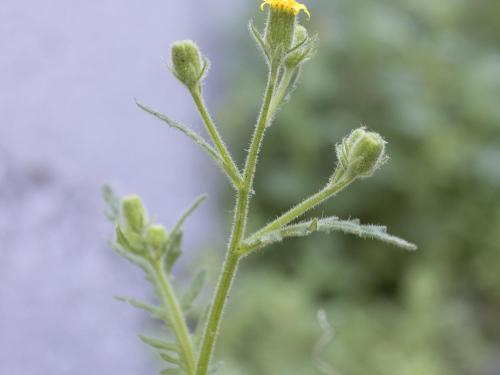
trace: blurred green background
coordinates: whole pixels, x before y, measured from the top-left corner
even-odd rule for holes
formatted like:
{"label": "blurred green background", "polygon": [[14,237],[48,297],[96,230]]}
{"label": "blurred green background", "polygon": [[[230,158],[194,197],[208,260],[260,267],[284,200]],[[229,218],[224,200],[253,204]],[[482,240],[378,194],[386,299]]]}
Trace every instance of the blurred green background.
{"label": "blurred green background", "polygon": [[[366,241],[340,234],[314,236],[284,243],[244,262],[227,310],[218,354],[225,362],[222,374],[301,375],[313,374],[396,375],[500,374],[500,85],[500,2],[496,0],[385,0],[338,0],[307,3],[314,17],[303,24],[320,35],[319,54],[305,66],[301,81],[290,102],[282,109],[265,142],[256,180],[257,199],[253,201],[250,229],[254,229],[323,186],[335,166],[334,144],[362,123],[386,137],[391,161],[371,179],[360,181],[314,213],[360,219],[365,223],[386,224],[391,232],[418,244],[421,250],[410,254],[374,241]],[[240,34],[235,34],[225,72],[227,97],[221,98],[219,116],[233,150],[242,150],[247,144],[265,82],[265,66],[242,25]],[[321,333],[315,314],[323,308],[335,330],[335,340],[324,349],[321,358],[335,369],[321,373],[313,349]],[[223,189],[220,194],[225,221],[232,204],[233,192]],[[254,3],[248,10],[248,19],[255,14]],[[262,25],[264,14],[256,20]]]}

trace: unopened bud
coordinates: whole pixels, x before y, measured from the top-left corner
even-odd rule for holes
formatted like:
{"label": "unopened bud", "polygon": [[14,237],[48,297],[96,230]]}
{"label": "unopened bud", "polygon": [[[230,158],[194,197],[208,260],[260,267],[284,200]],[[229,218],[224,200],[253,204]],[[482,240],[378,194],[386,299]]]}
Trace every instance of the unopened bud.
{"label": "unopened bud", "polygon": [[292,46],[296,23],[296,16],[293,12],[277,7],[270,7],[269,12],[265,35],[266,42],[273,56],[277,53],[285,54]]}
{"label": "unopened bud", "polygon": [[340,178],[345,177],[352,179],[360,177],[370,177],[383,164],[386,159],[385,150],[385,141],[378,133],[372,132],[368,132],[362,127],[351,132],[351,134],[343,140],[343,142],[336,147],[338,162],[337,170],[332,177],[332,181],[336,181]]}
{"label": "unopened bud", "polygon": [[173,71],[174,75],[185,85],[190,89],[194,89],[198,85],[201,78],[203,78],[204,68],[200,52],[198,46],[193,42],[189,40],[181,41],[173,43],[171,48]]}
{"label": "unopened bud", "polygon": [[144,230],[146,220],[144,207],[141,200],[139,196],[130,196],[124,198],[122,202],[122,207],[123,211],[126,221],[127,229],[139,234]]}
{"label": "unopened bud", "polygon": [[293,43],[294,48],[299,45],[304,44],[302,47],[297,48],[286,57],[285,62],[287,68],[292,69],[296,68],[300,64],[312,54],[313,46],[309,45],[306,41],[309,36],[306,28],[301,25],[296,25]]}
{"label": "unopened bud", "polygon": [[357,132],[352,134],[350,155],[350,159],[348,165],[348,173],[354,177],[371,177],[383,162],[385,158],[385,141],[378,133],[372,132],[365,132],[363,129],[364,134]]}
{"label": "unopened bud", "polygon": [[166,230],[164,226],[160,225],[154,225],[149,227],[147,233],[146,240],[149,245],[156,251],[160,252],[164,249],[168,239],[168,235]]}

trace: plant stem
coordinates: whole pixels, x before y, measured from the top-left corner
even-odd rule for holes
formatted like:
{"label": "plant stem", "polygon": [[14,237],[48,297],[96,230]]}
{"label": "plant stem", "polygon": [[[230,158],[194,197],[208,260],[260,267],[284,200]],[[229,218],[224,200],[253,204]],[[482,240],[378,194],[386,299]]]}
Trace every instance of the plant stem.
{"label": "plant stem", "polygon": [[182,350],[182,354],[185,358],[188,374],[189,375],[194,374],[195,366],[196,362],[194,348],[190,337],[188,328],[180,305],[173,290],[169,281],[165,277],[160,261],[155,261],[152,265],[154,277],[157,279],[160,290],[163,306],[167,310],[168,316],[172,316],[173,322],[172,327],[178,342]]}
{"label": "plant stem", "polygon": [[340,180],[333,184],[329,184],[317,193],[298,204],[264,227],[249,237],[251,238],[255,238],[266,234],[283,226],[288,224],[305,213],[336,194],[350,184],[354,180],[351,178]]}
{"label": "plant stem", "polygon": [[271,102],[274,95],[278,73],[279,65],[273,64],[270,69],[266,90],[262,107],[252,139],[250,148],[245,165],[242,184],[238,190],[235,208],[234,224],[232,230],[230,243],[223,266],[223,270],[213,299],[208,319],[205,327],[195,375],[206,375],[208,370],[225,305],[236,273],[240,258],[238,250],[241,244],[245,231],[250,200],[250,193],[252,189],[258,155],[261,148],[267,124],[272,116],[271,107]]}
{"label": "plant stem", "polygon": [[235,186],[236,187],[240,186],[242,179],[241,175],[218,131],[207,109],[201,94],[199,90],[190,90],[194,101],[202,119],[213,142],[224,162],[224,168],[226,172]]}

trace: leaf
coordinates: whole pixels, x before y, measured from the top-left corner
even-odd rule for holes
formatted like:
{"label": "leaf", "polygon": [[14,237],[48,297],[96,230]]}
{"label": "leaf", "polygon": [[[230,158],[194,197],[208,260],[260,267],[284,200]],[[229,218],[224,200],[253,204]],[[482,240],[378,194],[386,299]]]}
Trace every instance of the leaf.
{"label": "leaf", "polygon": [[137,255],[131,253],[125,250],[120,246],[112,241],[107,242],[111,248],[112,249],[119,255],[125,258],[132,263],[138,266],[144,270],[148,267],[144,259]]}
{"label": "leaf", "polygon": [[183,212],[179,219],[174,227],[173,232],[177,231],[175,230],[180,230],[187,218],[209,197],[205,194],[197,198],[187,210]]}
{"label": "leaf", "polygon": [[180,361],[178,357],[170,355],[170,354],[163,352],[161,352],[160,355],[161,358],[168,363],[174,364],[175,365],[179,365],[180,363]]}
{"label": "leaf", "polygon": [[204,269],[197,274],[192,283],[188,291],[183,297],[181,301],[182,310],[187,311],[191,308],[194,301],[200,293],[203,287],[207,277],[207,271]]}
{"label": "leaf", "polygon": [[118,197],[114,193],[112,189],[109,185],[104,185],[102,188],[102,196],[106,204],[108,209],[105,214],[109,221],[115,224],[117,224],[119,220],[120,214],[120,201]]}
{"label": "leaf", "polygon": [[164,122],[171,127],[176,129],[180,131],[193,140],[197,144],[201,147],[214,159],[218,166],[224,170],[224,161],[216,150],[210,145],[198,134],[187,127],[171,119],[165,115],[159,112],[136,101],[136,103],[141,109],[150,114],[154,116]]}
{"label": "leaf", "polygon": [[160,373],[160,375],[181,375],[181,370],[178,368],[170,368],[168,369],[162,370]]}
{"label": "leaf", "polygon": [[126,303],[134,307],[145,311],[149,313],[155,318],[162,320],[164,320],[165,316],[165,315],[161,308],[141,301],[137,299],[133,298],[129,298],[125,297],[115,296],[115,299],[122,302]]}
{"label": "leaf", "polygon": [[182,253],[181,247],[182,241],[182,235],[184,234],[180,230],[171,233],[167,247],[165,261],[165,267],[166,271],[170,274],[176,262]]}
{"label": "leaf", "polygon": [[269,49],[264,41],[260,32],[256,29],[252,18],[249,23],[249,29],[252,35],[263,53],[268,61],[270,60],[270,56]]}
{"label": "leaf", "polygon": [[330,233],[334,231],[340,231],[349,234],[353,234],[359,237],[364,238],[376,239],[389,244],[411,251],[417,250],[417,246],[403,239],[388,234],[386,226],[370,225],[361,225],[359,220],[341,220],[336,217],[330,217],[322,219],[315,219],[295,224],[289,225],[265,234],[256,238],[251,237],[245,241],[243,252],[245,254],[253,250],[256,250],[271,244],[279,242],[288,237],[303,237],[316,232]]}
{"label": "leaf", "polygon": [[179,348],[176,344],[172,343],[169,343],[157,338],[150,337],[143,335],[139,335],[140,340],[144,342],[146,344],[158,350],[165,351],[169,351],[177,353],[181,350]]}
{"label": "leaf", "polygon": [[193,203],[187,210],[183,212],[175,225],[170,235],[169,240],[167,244],[165,263],[167,273],[171,273],[172,269],[179,257],[182,253],[181,247],[182,237],[182,227],[189,216],[207,199],[207,195],[202,195],[196,199]]}

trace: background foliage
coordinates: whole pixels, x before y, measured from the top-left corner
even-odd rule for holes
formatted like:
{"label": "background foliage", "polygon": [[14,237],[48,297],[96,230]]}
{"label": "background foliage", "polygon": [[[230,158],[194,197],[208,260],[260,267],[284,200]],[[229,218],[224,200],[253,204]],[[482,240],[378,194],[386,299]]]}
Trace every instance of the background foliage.
{"label": "background foliage", "polygon": [[[253,201],[252,227],[262,224],[321,187],[334,169],[334,144],[360,123],[384,135],[389,142],[390,162],[372,179],[360,181],[316,213],[360,218],[364,222],[387,224],[392,232],[420,245],[420,251],[412,255],[373,241],[365,241],[338,234],[293,240],[246,261],[234,291],[221,337],[219,355],[225,359],[224,374],[319,374],[313,348],[321,333],[315,317],[318,309],[324,308],[337,333],[333,342],[326,347],[321,357],[335,367],[335,374],[413,375],[498,374],[500,347],[500,180],[500,109],[500,2],[493,0],[395,1],[341,0],[311,4],[313,19],[305,26],[320,33],[320,53],[305,67],[299,88],[269,131],[257,174],[256,186],[260,199]],[[221,122],[235,151],[244,147],[251,130],[265,78],[263,63],[255,53],[251,39],[243,34],[235,36],[239,50],[226,64],[235,68],[226,78],[239,84],[228,88],[229,96],[223,99]],[[230,209],[230,190],[220,192],[225,212]]]}

